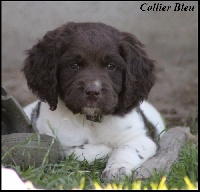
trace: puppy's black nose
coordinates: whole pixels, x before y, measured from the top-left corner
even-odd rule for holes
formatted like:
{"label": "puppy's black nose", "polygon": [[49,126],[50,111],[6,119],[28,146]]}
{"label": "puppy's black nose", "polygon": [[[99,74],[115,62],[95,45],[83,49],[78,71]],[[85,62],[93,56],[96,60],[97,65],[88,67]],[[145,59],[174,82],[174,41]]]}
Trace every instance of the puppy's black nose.
{"label": "puppy's black nose", "polygon": [[92,91],[87,91],[86,94],[87,97],[99,97],[97,96],[101,93],[100,92]]}
{"label": "puppy's black nose", "polygon": [[90,83],[90,85],[89,83],[85,89],[85,95],[88,97],[92,98],[96,98],[100,95],[101,91],[101,85],[100,85],[97,83]]}
{"label": "puppy's black nose", "polygon": [[86,96],[91,97],[98,97],[99,94],[100,96],[100,90],[95,87],[90,87],[86,89],[85,92]]}

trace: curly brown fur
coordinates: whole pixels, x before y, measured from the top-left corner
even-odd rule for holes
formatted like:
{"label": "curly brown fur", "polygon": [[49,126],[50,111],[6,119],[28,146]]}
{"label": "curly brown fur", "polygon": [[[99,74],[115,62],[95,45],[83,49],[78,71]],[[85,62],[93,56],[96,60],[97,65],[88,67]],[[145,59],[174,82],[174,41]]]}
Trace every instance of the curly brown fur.
{"label": "curly brown fur", "polygon": [[[25,60],[23,69],[29,88],[43,101],[48,103],[51,110],[55,110],[57,106],[58,98],[62,99],[67,107],[74,113],[85,113],[85,109],[92,108],[96,116],[107,114],[119,115],[121,116],[128,113],[132,109],[138,106],[140,102],[147,98],[150,91],[154,83],[154,64],[153,60],[149,59],[145,51],[142,43],[132,34],[120,31],[110,26],[100,23],[76,23],[70,22],[52,31],[47,32],[43,39],[41,40],[28,51],[26,60]],[[113,64],[115,68],[113,70]]]}

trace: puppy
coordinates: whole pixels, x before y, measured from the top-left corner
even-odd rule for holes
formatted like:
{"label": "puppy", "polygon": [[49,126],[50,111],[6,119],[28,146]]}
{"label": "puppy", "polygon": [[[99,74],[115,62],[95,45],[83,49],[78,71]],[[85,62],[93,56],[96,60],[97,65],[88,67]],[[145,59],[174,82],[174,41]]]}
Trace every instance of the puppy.
{"label": "puppy", "polygon": [[38,96],[39,100],[31,104],[24,109],[26,113],[31,120],[36,130],[41,134],[49,135],[58,138],[66,156],[74,153],[75,157],[81,161],[85,159],[90,162],[108,155],[109,157],[106,167],[101,175],[109,180],[116,178],[121,179],[125,176],[131,176],[132,172],[148,159],[156,154],[157,146],[156,141],[163,135],[165,127],[161,116],[157,110],[150,104],[146,100],[155,80],[154,69],[154,61],[148,58],[143,45],[135,36],[129,33],[123,32],[102,23],[79,23],[69,22],[54,30],[49,32],[36,44],[31,49],[27,51],[27,57],[24,62],[23,71],[27,80],[28,86],[34,94]]}

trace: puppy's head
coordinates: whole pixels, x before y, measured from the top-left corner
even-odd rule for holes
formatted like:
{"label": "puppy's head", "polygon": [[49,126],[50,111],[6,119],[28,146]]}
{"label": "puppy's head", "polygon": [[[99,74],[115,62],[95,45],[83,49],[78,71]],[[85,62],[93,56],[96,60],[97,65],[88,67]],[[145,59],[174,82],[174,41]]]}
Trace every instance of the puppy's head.
{"label": "puppy's head", "polygon": [[133,108],[137,106],[140,102],[147,98],[150,90],[154,82],[154,68],[153,61],[148,58],[144,50],[142,45],[135,36],[125,32],[121,32],[114,28],[101,23],[68,23],[52,31],[48,32],[43,39],[38,42],[31,50],[27,51],[28,56],[25,61],[23,70],[29,87],[42,101],[48,102],[51,110],[55,110],[57,106],[58,98],[62,99],[67,107],[74,113],[84,113],[90,120],[97,121],[103,115],[110,114],[119,115],[123,115],[127,113]]}

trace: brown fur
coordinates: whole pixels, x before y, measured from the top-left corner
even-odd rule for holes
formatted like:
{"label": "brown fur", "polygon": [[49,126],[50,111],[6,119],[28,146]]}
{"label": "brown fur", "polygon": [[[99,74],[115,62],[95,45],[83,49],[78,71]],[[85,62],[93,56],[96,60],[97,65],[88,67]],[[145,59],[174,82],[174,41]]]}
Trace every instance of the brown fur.
{"label": "brown fur", "polygon": [[[27,51],[28,56],[25,61],[23,69],[29,88],[43,101],[48,102],[51,110],[55,110],[57,106],[58,96],[63,100],[68,108],[74,113],[84,113],[84,109],[93,108],[97,111],[98,115],[110,114],[122,116],[127,113],[132,109],[138,106],[140,102],[147,98],[150,91],[154,83],[154,63],[147,55],[143,48],[143,44],[132,34],[120,31],[110,26],[100,23],[76,23],[70,22],[52,31],[50,31],[35,45],[31,49]],[[93,82],[97,80],[101,82],[101,86],[95,86]],[[110,63],[117,67],[113,69],[108,68]],[[73,64],[78,64],[79,68],[72,69]]]}

